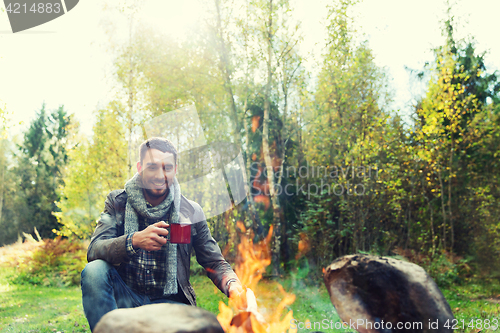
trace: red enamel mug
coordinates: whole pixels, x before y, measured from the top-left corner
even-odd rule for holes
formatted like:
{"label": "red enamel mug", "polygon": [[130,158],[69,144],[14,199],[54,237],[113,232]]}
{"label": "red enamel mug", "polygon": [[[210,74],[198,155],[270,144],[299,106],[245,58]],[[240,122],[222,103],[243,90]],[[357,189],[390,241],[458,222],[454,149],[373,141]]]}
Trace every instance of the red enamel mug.
{"label": "red enamel mug", "polygon": [[191,240],[191,224],[190,222],[188,223],[171,223],[170,226],[170,241],[171,243],[180,244],[189,244]]}

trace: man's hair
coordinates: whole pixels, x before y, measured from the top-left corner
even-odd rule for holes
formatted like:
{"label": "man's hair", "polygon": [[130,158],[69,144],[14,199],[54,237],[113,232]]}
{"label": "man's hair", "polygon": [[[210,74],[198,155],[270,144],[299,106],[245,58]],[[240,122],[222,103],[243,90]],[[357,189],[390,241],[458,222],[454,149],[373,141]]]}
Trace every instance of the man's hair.
{"label": "man's hair", "polygon": [[175,147],[172,142],[167,139],[158,137],[155,137],[148,139],[141,144],[139,148],[140,160],[141,165],[148,149],[156,149],[162,152],[168,152],[173,154],[176,165],[177,163],[177,151]]}

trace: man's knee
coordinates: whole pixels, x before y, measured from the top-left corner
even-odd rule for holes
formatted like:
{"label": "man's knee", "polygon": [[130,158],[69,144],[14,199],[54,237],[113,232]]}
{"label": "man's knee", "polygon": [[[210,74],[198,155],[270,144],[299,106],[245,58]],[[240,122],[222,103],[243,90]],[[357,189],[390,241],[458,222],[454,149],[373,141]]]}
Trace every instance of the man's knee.
{"label": "man's knee", "polygon": [[87,264],[81,274],[81,280],[82,288],[84,285],[93,286],[98,286],[102,284],[102,283],[106,283],[109,278],[109,271],[115,268],[104,260],[97,259]]}

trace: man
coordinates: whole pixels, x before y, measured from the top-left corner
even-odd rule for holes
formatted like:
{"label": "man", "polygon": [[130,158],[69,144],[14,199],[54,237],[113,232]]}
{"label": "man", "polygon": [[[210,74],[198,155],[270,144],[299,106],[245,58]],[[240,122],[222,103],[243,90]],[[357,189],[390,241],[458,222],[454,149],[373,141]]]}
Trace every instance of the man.
{"label": "man", "polygon": [[[169,140],[161,138],[151,138],[140,145],[140,160],[137,164],[137,174],[125,184],[125,189],[112,191],[105,200],[105,207],[89,245],[87,256],[88,263],[82,273],[81,286],[84,311],[92,331],[103,315],[117,308],[130,308],[152,303],[181,303],[191,305],[196,305],[195,293],[189,281],[191,248],[194,248],[198,262],[206,269],[208,275],[219,289],[228,296],[243,296],[243,290],[240,282],[227,261],[223,258],[220,249],[210,233],[201,207],[196,203],[182,196],[180,187],[175,176],[177,172],[177,151]],[[170,223],[195,222],[191,226],[191,242],[187,244],[172,244],[167,239]]]}

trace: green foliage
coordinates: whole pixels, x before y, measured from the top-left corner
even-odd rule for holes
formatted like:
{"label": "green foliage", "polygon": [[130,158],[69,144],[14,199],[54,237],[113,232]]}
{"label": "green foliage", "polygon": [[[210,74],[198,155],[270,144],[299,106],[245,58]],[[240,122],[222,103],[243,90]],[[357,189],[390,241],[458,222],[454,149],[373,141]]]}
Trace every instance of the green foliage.
{"label": "green foliage", "polygon": [[9,244],[14,242],[18,239],[19,228],[17,216],[16,194],[17,176],[11,165],[13,145],[6,139],[0,139],[0,228],[2,231],[0,234],[0,245]]}
{"label": "green foliage", "polygon": [[67,161],[67,139],[68,131],[71,125],[71,116],[61,107],[47,114],[44,104],[25,133],[22,145],[18,146],[17,165],[12,169],[12,173],[15,177],[16,183],[16,195],[15,199],[16,205],[16,222],[19,231],[31,231],[36,226],[42,237],[46,238],[55,236],[52,230],[56,230],[60,227],[52,213],[59,210],[55,204],[60,199],[56,189],[64,183],[62,172]]}
{"label": "green foliage", "polygon": [[[392,214],[387,202],[395,199],[395,193],[389,189],[396,186],[397,173],[389,173],[391,179],[379,180],[379,170],[385,171],[395,165],[390,156],[384,156],[384,151],[398,152],[387,147],[395,142],[396,130],[388,125],[390,116],[384,109],[387,98],[386,82],[382,70],[375,65],[373,55],[366,42],[356,43],[356,34],[352,27],[352,19],[348,17],[348,10],[354,4],[350,1],[336,1],[329,8],[327,29],[328,37],[324,51],[312,108],[304,113],[308,132],[304,134],[304,153],[307,161],[299,166],[309,169],[309,176],[299,179],[307,191],[301,198],[303,203],[297,213],[301,215],[296,230],[304,230],[313,245],[309,255],[320,267],[328,265],[336,256],[370,249],[392,225],[381,225],[384,215]],[[384,204],[379,201],[385,193]],[[312,177],[313,168],[316,172]],[[319,166],[322,171],[317,172]]]}
{"label": "green foliage", "polygon": [[491,169],[491,163],[498,164],[493,156],[497,152],[500,142],[497,136],[491,136],[494,128],[498,129],[498,118],[493,111],[498,100],[499,85],[495,74],[487,74],[482,55],[476,55],[472,42],[454,41],[452,21],[448,20],[445,24],[446,44],[435,50],[436,61],[430,69],[431,77],[426,95],[416,109],[419,118],[415,131],[415,153],[420,162],[419,170],[421,191],[426,193],[424,197],[427,202],[427,208],[420,211],[430,214],[431,220],[436,219],[439,225],[423,223],[424,230],[430,230],[432,235],[420,234],[426,238],[432,237],[432,253],[436,247],[463,255],[472,255],[477,262],[482,262],[483,271],[499,271],[500,263],[497,259],[500,248],[495,240],[499,222],[491,217],[499,211],[498,199],[500,194],[497,190],[500,184],[497,169]]}
{"label": "green foliage", "polygon": [[17,284],[26,284],[48,286],[62,286],[79,285],[81,272],[85,266],[86,262],[86,249],[80,241],[75,239],[63,239],[59,236],[54,239],[46,239],[44,244],[36,249],[32,257],[18,266],[15,273],[11,278],[11,282]]}
{"label": "green foliage", "polygon": [[61,199],[57,204],[60,211],[54,213],[62,227],[58,232],[59,235],[76,237],[82,239],[90,238],[93,231],[107,195],[110,191],[124,187],[127,171],[126,162],[126,143],[123,137],[124,130],[118,120],[117,109],[111,103],[108,108],[97,111],[97,121],[94,127],[94,133],[91,143],[78,136],[72,139],[78,143],[69,152],[69,162],[65,172],[65,185],[60,188]]}
{"label": "green foliage", "polygon": [[458,257],[459,258],[452,258],[448,253],[442,253],[421,264],[427,272],[441,288],[449,287],[453,285],[464,283],[466,278],[471,277],[471,268],[469,265],[470,260]]}
{"label": "green foliage", "polygon": [[393,250],[396,256],[390,256],[396,259],[408,261],[415,263],[424,268],[427,272],[441,288],[449,288],[464,284],[473,279],[477,280],[477,276],[474,275],[477,271],[472,257],[464,258],[444,251],[440,251],[434,254],[424,254],[421,252],[409,249],[405,250],[399,247]]}

